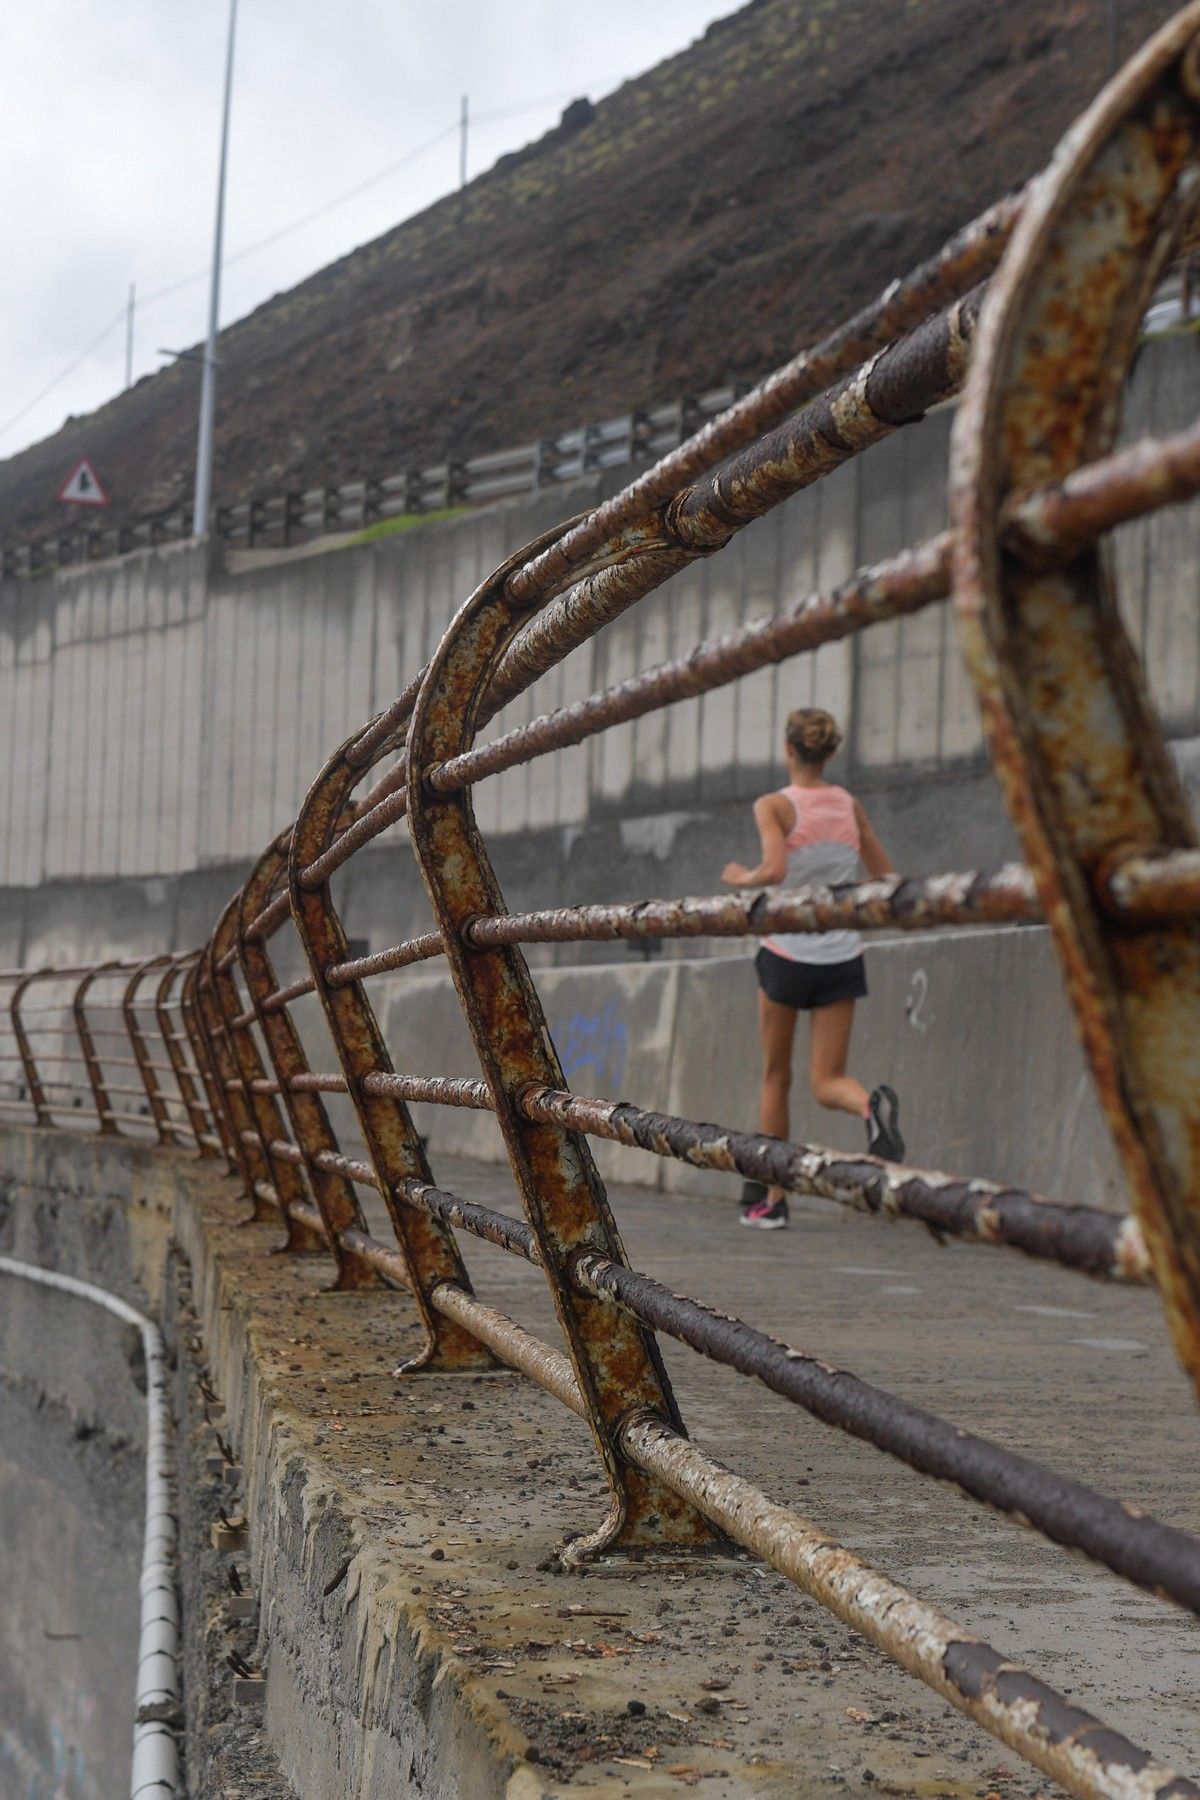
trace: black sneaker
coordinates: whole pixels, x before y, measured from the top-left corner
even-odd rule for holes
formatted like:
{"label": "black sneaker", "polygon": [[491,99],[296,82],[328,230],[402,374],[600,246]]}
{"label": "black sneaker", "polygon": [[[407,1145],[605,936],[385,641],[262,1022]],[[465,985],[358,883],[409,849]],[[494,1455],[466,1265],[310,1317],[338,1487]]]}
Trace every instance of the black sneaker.
{"label": "black sneaker", "polygon": [[773,1204],[769,1203],[765,1193],[762,1199],[743,1209],[740,1222],[742,1225],[766,1230],[786,1229],[789,1219],[788,1204],[786,1198],[781,1198]]}
{"label": "black sneaker", "polygon": [[743,1184],[740,1202],[741,1209],[743,1216],[751,1209],[761,1204],[767,1198],[768,1190],[766,1185],[758,1181],[746,1180]]}
{"label": "black sneaker", "polygon": [[889,1086],[881,1084],[870,1094],[868,1118],[866,1122],[868,1153],[890,1162],[902,1162],[905,1155],[905,1145],[898,1126],[898,1098]]}

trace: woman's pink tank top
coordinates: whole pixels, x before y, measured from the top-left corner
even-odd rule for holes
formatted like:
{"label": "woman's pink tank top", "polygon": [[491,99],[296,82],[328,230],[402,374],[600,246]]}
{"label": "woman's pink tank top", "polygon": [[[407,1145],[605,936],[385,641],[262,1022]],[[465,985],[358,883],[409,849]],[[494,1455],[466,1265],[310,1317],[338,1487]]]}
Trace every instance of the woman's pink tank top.
{"label": "woman's pink tank top", "polygon": [[[788,799],[795,813],[795,824],[785,841],[789,859],[781,887],[824,886],[856,881],[860,866],[860,838],[852,795],[839,786],[802,787],[790,785],[779,791]],[[862,940],[856,932],[840,930],[821,933],[781,933],[764,939],[765,947],[782,956],[807,963],[830,964],[853,959],[862,952]]]}

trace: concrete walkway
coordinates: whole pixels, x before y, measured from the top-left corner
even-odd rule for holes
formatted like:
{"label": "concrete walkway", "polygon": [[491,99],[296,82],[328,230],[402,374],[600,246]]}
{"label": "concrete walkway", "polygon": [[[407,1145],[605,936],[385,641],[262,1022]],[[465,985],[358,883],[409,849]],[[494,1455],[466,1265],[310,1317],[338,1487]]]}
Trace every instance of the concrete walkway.
{"label": "concrete walkway", "polygon": [[[941,1249],[921,1230],[800,1201],[786,1234],[741,1230],[735,1204],[610,1189],[631,1263],[668,1283],[1181,1527],[1200,1528],[1194,1475],[1197,1421],[1191,1389],[1173,1359],[1156,1293],[1096,1284],[1004,1251],[958,1244]],[[1196,1774],[1195,1702],[1200,1685],[1200,1631],[1192,1618],[827,1428],[753,1384],[665,1343],[685,1422],[701,1445],[925,1596],[1182,1772]],[[722,1682],[714,1737],[763,1774],[750,1791],[1034,1795],[1050,1786],[774,1575],[755,1568],[730,1581],[693,1569],[665,1580],[657,1610],[678,1635],[676,1656],[665,1641],[652,1687],[677,1686],[677,1708],[695,1718],[702,1677]],[[580,1531],[599,1516],[600,1482],[592,1482],[583,1430],[553,1402],[531,1396],[529,1500],[540,1540],[547,1525]],[[479,1293],[556,1344],[559,1340],[543,1277],[519,1260],[463,1239]],[[527,1697],[530,1733],[568,1744],[580,1686],[544,1687],[524,1669],[506,1691]],[[494,1168],[439,1158],[437,1180],[467,1196],[519,1212],[508,1180]],[[633,1585],[644,1595],[648,1576],[607,1567],[579,1588],[579,1600],[604,1605]],[[601,1779],[595,1765],[566,1760],[556,1773],[572,1791]],[[704,1792],[723,1791],[709,1756]],[[580,1509],[577,1483],[596,1500]]]}

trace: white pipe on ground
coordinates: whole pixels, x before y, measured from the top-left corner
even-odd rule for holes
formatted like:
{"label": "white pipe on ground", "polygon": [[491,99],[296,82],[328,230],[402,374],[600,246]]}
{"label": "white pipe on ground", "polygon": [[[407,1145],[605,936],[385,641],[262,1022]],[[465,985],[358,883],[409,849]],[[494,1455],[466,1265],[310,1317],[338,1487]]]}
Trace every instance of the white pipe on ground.
{"label": "white pipe on ground", "polygon": [[166,1395],[166,1362],[161,1335],[152,1320],[106,1290],[80,1280],[0,1255],[0,1272],[90,1301],[140,1330],[145,1354],[147,1394],[146,1491],[143,1558],[140,1585],[140,1627],[137,1664],[130,1800],[163,1800],[182,1795],[177,1737],[166,1721],[141,1718],[146,1708],[161,1710],[179,1705],[179,1621],[175,1582],[176,1527],[170,1496],[173,1456]]}

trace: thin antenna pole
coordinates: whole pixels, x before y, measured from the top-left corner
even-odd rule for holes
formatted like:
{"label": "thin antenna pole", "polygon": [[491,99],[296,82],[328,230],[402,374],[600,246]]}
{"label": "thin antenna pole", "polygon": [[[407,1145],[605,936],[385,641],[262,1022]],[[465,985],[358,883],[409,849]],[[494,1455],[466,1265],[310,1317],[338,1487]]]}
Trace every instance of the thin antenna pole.
{"label": "thin antenna pole", "polygon": [[131,281],[127,306],[126,336],[125,379],[126,390],[132,385],[132,373],[136,285]]}
{"label": "thin antenna pole", "polygon": [[237,0],[230,0],[230,4],[213,252],[210,288],[208,327],[202,377],[193,514],[193,534],[200,539],[208,535],[211,492],[217,359],[216,350],[219,317],[228,139],[237,11]]}
{"label": "thin antenna pole", "polygon": [[463,196],[467,181],[469,114],[468,96],[464,94],[461,99],[460,128],[459,191],[459,219],[461,224],[465,204]]}

